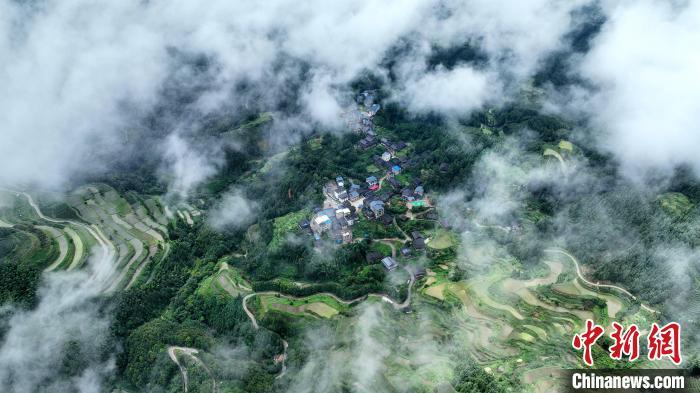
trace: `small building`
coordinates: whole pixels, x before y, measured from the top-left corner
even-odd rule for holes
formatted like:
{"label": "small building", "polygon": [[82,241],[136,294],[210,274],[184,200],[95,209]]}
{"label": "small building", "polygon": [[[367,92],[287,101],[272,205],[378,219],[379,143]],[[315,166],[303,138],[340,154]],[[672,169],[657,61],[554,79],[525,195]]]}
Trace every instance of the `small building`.
{"label": "small building", "polygon": [[327,215],[323,214],[322,214],[314,218],[314,219],[311,225],[315,232],[319,233],[327,230],[331,228],[332,222],[332,221]]}
{"label": "small building", "polygon": [[414,230],[411,234],[413,241],[413,247],[418,250],[424,249],[425,247],[425,240],[420,232]]}
{"label": "small building", "polygon": [[349,200],[354,202],[360,199],[360,195],[358,191],[354,190],[351,190],[348,195],[349,195]]}
{"label": "small building", "polygon": [[349,195],[345,190],[337,195],[337,198],[341,203],[349,200]]}
{"label": "small building", "polygon": [[376,218],[377,218],[381,217],[384,213],[384,204],[383,202],[379,200],[374,200],[376,201],[371,201],[369,205],[370,209]]}
{"label": "small building", "polygon": [[351,210],[348,208],[340,208],[335,211],[335,215],[337,219],[346,217],[351,214]]}
{"label": "small building", "polygon": [[410,202],[414,200],[415,200],[415,198],[413,194],[413,192],[410,188],[406,188],[403,190],[401,195],[404,200]]}
{"label": "small building", "polygon": [[336,176],[336,183],[339,188],[344,188],[344,180],[342,176],[338,176],[337,178]]}
{"label": "small building", "polygon": [[381,154],[381,159],[386,162],[390,161],[392,157],[391,153],[387,152],[385,152]]}
{"label": "small building", "polygon": [[405,142],[401,141],[397,142],[396,142],[393,147],[397,152],[402,150],[406,148],[407,146],[407,144]]}
{"label": "small building", "polygon": [[361,139],[358,143],[359,147],[364,150],[366,150],[377,144],[376,140],[372,137],[371,136],[367,136],[366,138]]}
{"label": "small building", "polygon": [[373,157],[373,164],[378,168],[386,167],[389,165],[391,165],[386,161],[385,161],[378,155],[377,155]]}
{"label": "small building", "polygon": [[404,247],[405,248],[401,248],[400,252],[403,257],[409,257],[411,255],[411,251],[410,248]]}
{"label": "small building", "polygon": [[424,187],[419,185],[415,188],[414,193],[416,196],[421,197],[424,195]]}
{"label": "small building", "polygon": [[310,227],[310,222],[306,219],[302,219],[299,223],[298,225],[300,230],[308,230]]}
{"label": "small building", "polygon": [[383,225],[388,226],[386,227],[393,225],[393,216],[387,213],[380,216],[379,219]]}
{"label": "small building", "polygon": [[414,272],[414,276],[416,280],[420,279],[426,276],[427,273],[425,268],[423,267],[417,267]]}
{"label": "small building", "polygon": [[398,165],[394,165],[391,169],[393,175],[397,175],[401,173],[401,167]]}
{"label": "small building", "polygon": [[387,179],[388,182],[393,189],[396,190],[400,189],[402,185],[401,184],[398,180],[392,177],[391,177]]}
{"label": "small building", "polygon": [[377,180],[376,176],[370,176],[366,178],[366,181],[369,187],[373,186],[378,184],[378,180]]}
{"label": "small building", "polygon": [[397,262],[390,256],[387,256],[381,260],[382,263],[387,270],[391,271],[397,268],[398,266]]}

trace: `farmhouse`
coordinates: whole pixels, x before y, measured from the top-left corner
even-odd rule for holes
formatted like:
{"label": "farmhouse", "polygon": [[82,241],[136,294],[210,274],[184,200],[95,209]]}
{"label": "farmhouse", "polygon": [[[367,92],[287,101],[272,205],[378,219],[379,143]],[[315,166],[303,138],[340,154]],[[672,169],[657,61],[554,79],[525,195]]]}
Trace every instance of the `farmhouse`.
{"label": "farmhouse", "polygon": [[386,162],[390,161],[392,157],[391,153],[387,152],[385,152],[381,155],[381,159],[385,162]]}
{"label": "farmhouse", "polygon": [[411,235],[412,235],[413,243],[413,247],[418,250],[424,249],[425,247],[425,241],[421,233],[417,231],[413,231]]}
{"label": "farmhouse", "polygon": [[374,191],[378,189],[379,188],[379,184],[377,178],[374,176],[370,176],[368,177],[367,177],[366,181],[369,187],[369,190]]}
{"label": "farmhouse", "polygon": [[320,214],[314,218],[311,224],[313,231],[317,233],[321,233],[331,228],[332,222],[328,216],[324,214]]}
{"label": "farmhouse", "polygon": [[384,204],[383,202],[379,200],[374,200],[376,201],[371,201],[369,205],[371,210],[374,215],[375,218],[380,218],[384,213]]}
{"label": "farmhouse", "polygon": [[401,183],[396,179],[392,177],[391,177],[387,179],[387,180],[390,185],[394,190],[399,190],[397,189],[401,188]]}
{"label": "farmhouse", "polygon": [[382,263],[387,270],[391,271],[397,268],[398,266],[397,262],[396,262],[392,257],[388,256],[382,259]]}
{"label": "farmhouse", "polygon": [[[358,145],[362,150],[366,150],[377,144],[377,142],[373,136],[369,135],[359,141]],[[373,133],[373,131],[369,131],[368,130],[368,134],[371,132]]]}

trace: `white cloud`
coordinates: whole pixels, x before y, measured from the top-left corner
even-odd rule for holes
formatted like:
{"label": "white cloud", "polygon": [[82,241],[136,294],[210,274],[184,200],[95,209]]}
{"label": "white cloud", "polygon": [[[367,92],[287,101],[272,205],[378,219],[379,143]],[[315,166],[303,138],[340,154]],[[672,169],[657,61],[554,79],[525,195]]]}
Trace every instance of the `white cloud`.
{"label": "white cloud", "polygon": [[616,3],[609,8],[609,20],[578,68],[581,74],[595,83],[599,89],[583,100],[577,101],[594,120],[595,125],[604,132],[599,141],[602,148],[615,154],[621,161],[626,172],[636,177],[650,169],[668,170],[681,163],[689,163],[700,172],[700,157],[697,153],[700,140],[700,53],[697,49],[700,41],[700,1],[688,1],[681,7],[674,2],[645,1]]}
{"label": "white cloud", "polygon": [[214,227],[220,229],[230,226],[235,227],[239,227],[250,222],[253,218],[258,207],[256,203],[250,200],[238,189],[233,189],[226,193],[222,198],[218,205],[213,208],[209,213],[209,222]]}
{"label": "white cloud", "polygon": [[489,75],[466,66],[447,70],[441,68],[433,72],[419,75],[415,80],[409,81],[402,96],[412,110],[419,112],[431,111],[449,114],[463,114],[478,108],[485,103],[488,99],[492,99],[500,95],[500,86],[494,75]]}
{"label": "white cloud", "polygon": [[175,134],[171,134],[166,140],[164,156],[166,163],[166,167],[164,170],[164,176],[169,179],[169,190],[175,197],[184,198],[199,184],[217,172],[218,168],[222,163],[219,151],[209,152],[199,152],[188,145],[187,141],[181,137]]}
{"label": "white cloud", "polygon": [[[204,7],[193,1],[172,2],[127,0],[118,2],[73,0],[35,3],[3,2],[0,6],[0,58],[5,59],[0,78],[5,93],[0,99],[0,117],[4,120],[0,146],[0,182],[34,182],[54,186],[63,184],[70,176],[85,169],[98,170],[109,164],[97,161],[95,152],[122,152],[139,143],[124,138],[122,130],[134,126],[144,114],[151,113],[159,101],[166,80],[187,89],[199,84],[205,87],[191,108],[204,113],[248,104],[248,93],[231,93],[241,80],[255,86],[255,102],[274,103],[305,67],[299,67],[299,60],[309,66],[309,85],[303,87],[301,101],[309,118],[326,126],[337,125],[337,88],[367,69],[384,72],[378,63],[400,39],[411,41],[416,50],[414,62],[420,64],[432,44],[451,45],[473,37],[493,59],[487,76],[504,73],[521,76],[528,73],[542,56],[558,45],[560,35],[568,29],[568,10],[580,2],[565,5],[545,0],[519,2],[414,0],[408,1],[327,1],[256,3],[213,0]],[[430,84],[464,86],[469,93],[453,87],[450,105],[421,97],[416,108],[467,112],[491,96],[483,93],[483,72],[462,68],[425,75],[409,74],[395,85],[408,93],[424,88],[436,89]],[[203,77],[181,63],[187,57],[204,56],[210,67]],[[499,88],[488,79],[493,95],[499,95]],[[296,59],[280,66],[280,57]]]}
{"label": "white cloud", "polygon": [[[37,306],[30,310],[16,310],[8,321],[8,328],[0,345],[0,384],[5,392],[99,392],[103,378],[113,372],[113,359],[104,360],[99,357],[109,330],[109,318],[100,313],[97,298],[105,288],[107,280],[114,275],[114,263],[108,256],[90,258],[87,270],[68,272],[54,272],[46,274],[38,294],[39,300]],[[73,379],[61,374],[58,368],[66,355],[67,346],[71,343],[78,345],[84,359],[89,365],[80,377]]]}

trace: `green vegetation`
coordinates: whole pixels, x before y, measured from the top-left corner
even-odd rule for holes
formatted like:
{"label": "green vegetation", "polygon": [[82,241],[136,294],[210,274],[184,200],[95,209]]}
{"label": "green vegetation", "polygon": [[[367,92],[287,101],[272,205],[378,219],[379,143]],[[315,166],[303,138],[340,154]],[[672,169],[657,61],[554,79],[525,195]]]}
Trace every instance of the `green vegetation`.
{"label": "green vegetation", "polygon": [[281,244],[286,241],[285,236],[286,236],[297,231],[299,222],[303,219],[311,217],[311,212],[307,209],[303,209],[296,212],[292,212],[280,217],[275,218],[273,221],[273,232],[272,239],[268,246],[270,250],[277,250]]}
{"label": "green vegetation", "polygon": [[662,209],[670,216],[675,219],[681,219],[685,217],[694,209],[694,205],[689,198],[681,193],[674,192],[676,193],[667,193],[660,196],[659,201]]}

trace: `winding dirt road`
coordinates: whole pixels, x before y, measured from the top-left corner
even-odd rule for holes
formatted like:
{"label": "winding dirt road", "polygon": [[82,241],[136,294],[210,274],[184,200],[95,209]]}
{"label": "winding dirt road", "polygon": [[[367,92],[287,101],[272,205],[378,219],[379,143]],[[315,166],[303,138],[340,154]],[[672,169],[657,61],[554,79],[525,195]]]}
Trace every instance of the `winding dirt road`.
{"label": "winding dirt road", "polygon": [[[579,279],[588,285],[598,288],[608,288],[613,289],[624,294],[628,296],[633,300],[637,301],[637,297],[635,296],[627,290],[619,286],[607,284],[594,283],[586,279],[582,274],[579,262],[573,255],[566,251],[561,249],[555,248],[550,248],[543,251],[553,253],[558,253],[566,256],[574,262],[576,269],[575,269]],[[660,312],[640,302],[641,309],[642,308],[649,312],[655,314]]]}
{"label": "winding dirt road", "polygon": [[188,379],[187,368],[179,362],[176,351],[188,356],[204,369],[210,377],[212,381],[212,393],[218,393],[218,385],[211,370],[205,365],[203,361],[196,356],[199,351],[197,349],[193,348],[174,346],[167,347],[167,352],[170,358],[178,367],[183,379],[184,392],[188,393]]}

